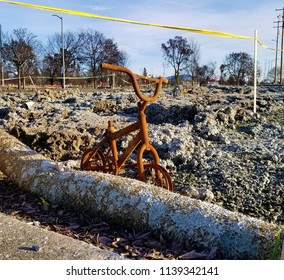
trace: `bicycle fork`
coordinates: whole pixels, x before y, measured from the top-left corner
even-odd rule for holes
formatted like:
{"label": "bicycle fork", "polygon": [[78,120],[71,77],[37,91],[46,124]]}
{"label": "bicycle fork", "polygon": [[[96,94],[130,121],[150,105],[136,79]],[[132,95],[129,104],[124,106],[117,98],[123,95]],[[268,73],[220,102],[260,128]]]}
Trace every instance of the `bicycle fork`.
{"label": "bicycle fork", "polygon": [[139,102],[138,104],[139,112],[140,133],[141,135],[142,145],[139,149],[137,153],[138,176],[138,179],[143,180],[144,169],[143,156],[144,152],[147,151],[151,152],[155,164],[159,165],[160,161],[159,156],[155,148],[150,144],[149,139],[148,132],[148,128],[146,118],[144,111],[148,103],[144,101],[143,103]]}

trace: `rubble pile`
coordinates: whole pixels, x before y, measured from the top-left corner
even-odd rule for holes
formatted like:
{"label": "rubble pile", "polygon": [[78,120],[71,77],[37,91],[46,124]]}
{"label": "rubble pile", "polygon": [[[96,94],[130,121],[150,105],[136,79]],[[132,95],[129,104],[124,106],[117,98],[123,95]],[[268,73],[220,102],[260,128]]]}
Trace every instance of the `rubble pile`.
{"label": "rubble pile", "polygon": [[[227,209],[262,219],[266,221],[283,224],[284,220],[284,115],[283,111],[284,95],[281,88],[258,87],[257,114],[253,114],[253,96],[250,88],[214,86],[195,89],[173,97],[170,87],[155,103],[149,104],[146,110],[150,140],[159,153],[161,163],[172,175],[176,192],[220,205]],[[98,141],[107,127],[108,120],[112,120],[117,129],[124,127],[137,120],[137,98],[130,90],[117,90],[83,91],[76,88],[64,91],[47,90],[35,93],[30,91],[14,92],[4,91],[0,92],[0,126],[36,151],[54,160],[79,168],[80,159],[84,150]],[[121,140],[118,147],[124,147],[125,143]]]}

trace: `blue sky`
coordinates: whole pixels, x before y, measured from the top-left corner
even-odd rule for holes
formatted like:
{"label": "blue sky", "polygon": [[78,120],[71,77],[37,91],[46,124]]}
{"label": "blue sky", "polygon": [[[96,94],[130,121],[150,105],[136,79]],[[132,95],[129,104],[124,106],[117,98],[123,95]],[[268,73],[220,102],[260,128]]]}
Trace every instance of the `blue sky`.
{"label": "blue sky", "polygon": [[[273,23],[281,12],[276,12],[275,8],[283,8],[284,2],[277,0],[241,0],[237,1],[217,0],[201,0],[197,1],[185,0],[139,0],[131,1],[109,0],[63,0],[59,1],[53,0],[26,0],[21,2],[81,11],[120,18],[146,22],[172,25],[220,31],[252,37],[254,36],[254,30],[258,30],[259,39],[270,47],[275,47],[276,31]],[[173,71],[165,66],[161,50],[161,44],[177,35],[200,43],[201,63],[217,62],[217,69],[229,53],[242,51],[247,52],[253,56],[253,41],[237,39],[231,39],[168,29],[135,25],[62,14],[57,14],[63,17],[65,30],[76,30],[92,28],[103,33],[107,38],[111,38],[118,44],[119,48],[127,52],[129,56],[129,68],[138,73],[142,73],[145,66],[149,73],[156,75],[171,75]],[[60,31],[60,22],[58,18],[52,16],[54,12],[44,11],[27,8],[0,2],[0,23],[4,33],[20,27],[26,28],[37,36],[43,42],[51,35]],[[264,73],[275,64],[275,52],[259,47],[258,58]]]}

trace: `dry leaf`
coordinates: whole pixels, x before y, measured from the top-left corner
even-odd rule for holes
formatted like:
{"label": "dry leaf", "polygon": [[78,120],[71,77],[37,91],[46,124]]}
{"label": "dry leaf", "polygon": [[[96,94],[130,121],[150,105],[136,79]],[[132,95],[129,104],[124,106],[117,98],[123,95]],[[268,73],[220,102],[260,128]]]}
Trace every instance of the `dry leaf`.
{"label": "dry leaf", "polygon": [[184,260],[199,259],[203,259],[207,257],[207,254],[202,252],[201,253],[197,252],[194,250],[191,251],[180,256],[179,255],[179,259]]}
{"label": "dry leaf", "polygon": [[208,254],[206,258],[206,259],[211,260],[215,258],[217,254],[217,248],[216,247],[212,249]]}
{"label": "dry leaf", "polygon": [[112,244],[112,239],[111,239],[106,236],[99,236],[98,234],[97,239],[97,243],[100,244],[110,247]]}
{"label": "dry leaf", "polygon": [[151,248],[155,248],[158,249],[162,247],[161,243],[157,241],[151,240],[146,242],[145,241],[145,245]]}
{"label": "dry leaf", "polygon": [[136,234],[134,237],[134,239],[139,239],[139,240],[143,239],[148,238],[151,233],[150,232],[146,232],[148,233]]}
{"label": "dry leaf", "polygon": [[68,228],[73,230],[76,229],[80,228],[81,226],[81,225],[74,223],[70,223],[68,227]]}

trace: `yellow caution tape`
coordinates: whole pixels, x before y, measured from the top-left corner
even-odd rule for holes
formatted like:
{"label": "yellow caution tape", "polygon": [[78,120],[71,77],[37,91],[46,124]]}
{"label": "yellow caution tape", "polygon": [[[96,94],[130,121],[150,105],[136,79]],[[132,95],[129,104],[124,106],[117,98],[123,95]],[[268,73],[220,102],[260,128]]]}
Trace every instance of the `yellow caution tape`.
{"label": "yellow caution tape", "polygon": [[95,18],[106,20],[121,22],[142,25],[157,27],[180,30],[199,33],[209,35],[219,36],[224,37],[236,38],[243,39],[252,40],[255,38],[240,35],[236,35],[224,32],[220,32],[211,30],[207,30],[192,28],[183,27],[167,25],[150,23],[136,21],[117,18],[88,13],[71,10],[64,9],[38,5],[12,1],[4,0],[0,0],[0,2],[3,2],[15,5],[17,5],[31,8],[56,12],[68,14],[80,16]]}
{"label": "yellow caution tape", "polygon": [[272,48],[265,45],[265,44],[258,40],[259,45],[264,48],[270,50],[277,51],[275,50],[279,51],[283,51],[280,49]]}
{"label": "yellow caution tape", "polygon": [[[46,6],[31,4],[6,0],[0,0],[0,2],[3,2],[11,4],[30,8],[56,12],[61,13],[69,14],[79,16],[94,18],[112,21],[127,23],[139,25],[149,26],[162,28],[173,29],[209,35],[221,37],[236,38],[236,39],[255,40],[255,38],[246,36],[233,34],[225,32],[220,32],[218,31],[201,29],[185,27],[176,26],[160,24],[142,22],[138,21],[124,19],[106,16],[71,10],[65,9]],[[269,49],[267,46],[258,40],[258,43],[263,47]]]}

